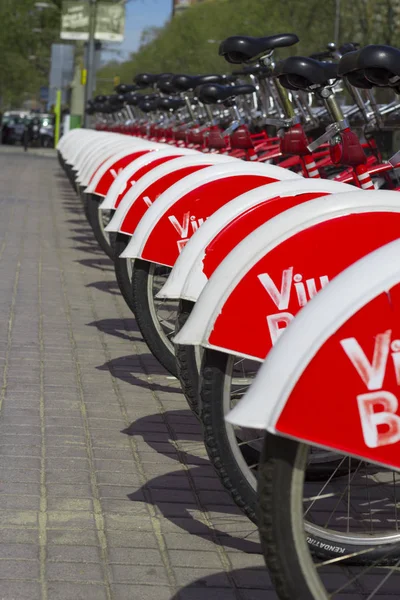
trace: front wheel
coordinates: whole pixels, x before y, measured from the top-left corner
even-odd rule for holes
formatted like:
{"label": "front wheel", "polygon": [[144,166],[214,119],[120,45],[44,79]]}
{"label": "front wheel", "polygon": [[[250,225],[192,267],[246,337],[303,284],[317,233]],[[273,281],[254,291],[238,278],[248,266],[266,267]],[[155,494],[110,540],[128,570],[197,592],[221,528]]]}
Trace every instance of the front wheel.
{"label": "front wheel", "polygon": [[224,418],[241,398],[253,379],[260,363],[243,359],[213,350],[207,349],[204,351],[200,379],[201,383],[200,392],[200,416],[203,426],[204,439],[208,455],[223,485],[231,495],[234,501],[251,520],[256,522],[257,500],[256,492],[257,482],[257,470],[264,433],[255,430],[239,429],[229,424]]}
{"label": "front wheel", "polygon": [[105,229],[110,220],[113,212],[109,210],[101,210],[100,208],[101,198],[93,194],[85,194],[86,206],[86,213],[96,239],[103,251],[113,260],[114,256],[113,250],[110,241],[110,235]]}
{"label": "front wheel", "polygon": [[[205,445],[211,461],[222,483],[243,512],[253,521],[257,521],[257,477],[259,462],[264,440],[264,431],[232,425],[225,420],[226,416],[241,400],[254,380],[261,365],[261,362],[247,358],[231,355],[211,349],[206,349],[203,355],[200,380],[200,417],[203,424]],[[320,481],[335,480],[356,472],[360,463],[354,459],[349,467],[340,455],[313,447],[307,458],[307,481],[315,481],[317,488]]]}
{"label": "front wheel", "polygon": [[134,313],[132,285],[132,277],[134,260],[130,258],[121,258],[121,254],[126,248],[131,238],[132,237],[121,233],[110,234],[111,245],[112,245],[114,256],[114,265],[115,273],[118,285],[124,299],[131,311]]}
{"label": "front wheel", "polygon": [[259,527],[263,553],[280,600],[321,600],[350,598],[357,600],[389,597],[400,560],[400,538],[397,501],[399,474],[361,461],[356,461],[356,468],[352,469],[352,459],[346,455],[342,457],[343,464],[348,464],[348,474],[334,478],[330,477],[318,484],[305,482],[305,476],[309,461],[310,446],[295,441],[267,434],[258,471]]}
{"label": "front wheel", "polygon": [[[192,346],[175,344],[175,352],[178,377],[184,394],[189,406],[196,416],[199,416],[199,375],[203,351],[200,346]],[[189,317],[194,306],[193,302],[186,300],[180,300],[179,305],[175,328],[175,336],[182,329]]]}
{"label": "front wheel", "polygon": [[158,360],[172,375],[177,376],[177,372],[174,348],[172,341],[175,329],[175,322],[177,317],[178,301],[157,299],[156,294],[160,291],[171,272],[171,268],[139,259],[135,259],[132,268],[132,304],[137,323],[143,337],[150,350]]}

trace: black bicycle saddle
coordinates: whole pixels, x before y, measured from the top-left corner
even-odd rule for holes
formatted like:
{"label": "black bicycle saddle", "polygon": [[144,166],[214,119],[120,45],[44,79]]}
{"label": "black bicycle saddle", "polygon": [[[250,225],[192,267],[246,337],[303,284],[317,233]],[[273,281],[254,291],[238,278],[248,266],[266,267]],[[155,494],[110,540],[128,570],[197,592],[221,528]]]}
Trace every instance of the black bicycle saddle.
{"label": "black bicycle saddle", "polygon": [[235,36],[228,37],[220,45],[219,50],[219,54],[225,58],[229,63],[238,64],[248,61],[262,54],[280,47],[288,47],[296,44],[299,40],[298,36],[294,34],[284,33],[265,37]]}
{"label": "black bicycle saddle", "polygon": [[381,45],[369,45],[359,50],[358,64],[359,68],[364,70],[365,76],[370,82],[379,87],[395,87],[399,86],[400,80],[400,50],[391,46]]}
{"label": "black bicycle saddle", "polygon": [[225,102],[230,99],[242,95],[251,94],[255,92],[256,88],[252,85],[225,86],[217,84],[205,84],[198,88],[197,95],[200,101],[205,104],[216,104],[221,102]]}
{"label": "black bicycle saddle", "polygon": [[291,89],[307,89],[311,87],[318,86],[322,87],[328,84],[330,80],[338,78],[338,65],[334,63],[322,62],[308,57],[298,56],[292,56],[285,60],[279,62],[274,69],[274,74],[285,88],[291,86]]}

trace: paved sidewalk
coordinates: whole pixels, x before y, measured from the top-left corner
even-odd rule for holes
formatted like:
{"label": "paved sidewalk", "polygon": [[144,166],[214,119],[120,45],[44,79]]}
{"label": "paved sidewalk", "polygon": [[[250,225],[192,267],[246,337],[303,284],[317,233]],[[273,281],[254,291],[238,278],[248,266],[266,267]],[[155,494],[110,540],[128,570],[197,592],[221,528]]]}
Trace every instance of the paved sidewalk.
{"label": "paved sidewalk", "polygon": [[161,368],[142,341],[134,319],[119,293],[111,261],[98,249],[78,202],[52,151],[24,153],[20,147],[0,148],[0,365],[2,381],[0,401],[0,600],[275,600],[259,549],[255,528],[229,500],[206,457],[199,426],[188,409],[176,382]]}

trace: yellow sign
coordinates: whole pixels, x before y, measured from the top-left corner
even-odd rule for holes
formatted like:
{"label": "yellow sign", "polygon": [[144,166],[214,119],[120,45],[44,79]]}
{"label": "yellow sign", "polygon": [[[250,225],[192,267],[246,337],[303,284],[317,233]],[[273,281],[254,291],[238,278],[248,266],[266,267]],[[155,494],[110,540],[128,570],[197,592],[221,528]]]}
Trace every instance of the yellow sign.
{"label": "yellow sign", "polygon": [[120,83],[120,78],[119,76],[115,76],[114,79],[114,87],[118,86]]}
{"label": "yellow sign", "polygon": [[81,69],[81,83],[82,85],[86,85],[87,81],[87,69]]}
{"label": "yellow sign", "polygon": [[56,95],[56,105],[54,110],[56,118],[55,123],[55,131],[54,138],[55,146],[59,145],[58,144],[59,139],[60,135],[61,113],[61,90],[57,90]]}

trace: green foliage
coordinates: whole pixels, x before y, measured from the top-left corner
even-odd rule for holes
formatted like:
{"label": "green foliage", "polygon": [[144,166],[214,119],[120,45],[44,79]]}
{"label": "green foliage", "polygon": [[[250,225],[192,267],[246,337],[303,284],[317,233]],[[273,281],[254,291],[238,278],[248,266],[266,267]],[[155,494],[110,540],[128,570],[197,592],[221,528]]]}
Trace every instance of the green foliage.
{"label": "green foliage", "polygon": [[52,0],[53,7],[39,10],[35,6],[36,0],[0,0],[0,21],[1,25],[0,46],[0,98],[1,108],[18,107],[22,101],[28,97],[37,93],[39,86],[47,84],[51,48],[51,44],[59,38],[60,8],[62,0]]}
{"label": "green foliage", "polygon": [[398,0],[347,0],[343,2],[343,6],[341,22],[343,29],[347,36],[346,42],[355,38],[361,45],[374,44],[385,44],[399,46],[400,40],[400,4]]}
{"label": "green foliage", "polygon": [[[296,32],[300,39],[300,44],[277,53],[282,57],[292,54],[307,54],[325,49],[328,42],[333,41],[336,0],[210,0],[197,4],[177,15],[158,31],[146,32],[139,49],[127,62],[107,64],[100,72],[99,78],[110,79],[117,75],[125,82],[131,81],[134,74],[142,71],[157,72],[183,72],[187,73],[228,72],[231,68],[218,54],[219,42],[230,35],[245,35],[262,36],[282,32]],[[398,44],[400,15],[398,0],[341,0],[340,42],[357,41],[363,44],[378,43]],[[98,92],[106,93],[112,91],[112,84],[105,83],[98,86]]]}

